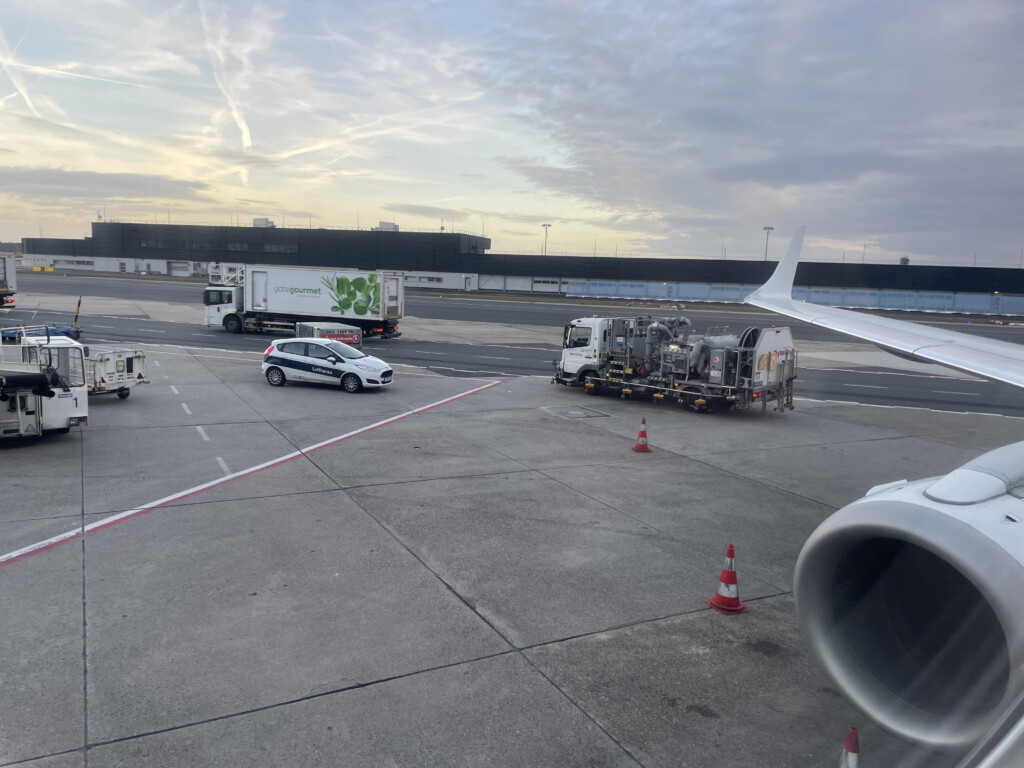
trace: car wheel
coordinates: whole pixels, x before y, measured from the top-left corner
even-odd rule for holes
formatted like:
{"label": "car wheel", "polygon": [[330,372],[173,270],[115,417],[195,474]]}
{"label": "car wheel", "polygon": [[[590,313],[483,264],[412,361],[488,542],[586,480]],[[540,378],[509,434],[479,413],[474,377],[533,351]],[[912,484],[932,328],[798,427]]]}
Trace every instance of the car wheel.
{"label": "car wheel", "polygon": [[117,391],[118,398],[122,399],[126,399],[131,395],[131,390],[127,388],[122,388]]}
{"label": "car wheel", "polygon": [[350,393],[358,392],[362,387],[359,377],[355,374],[349,373],[344,376],[341,381],[341,385],[344,390]]}
{"label": "car wheel", "polygon": [[287,380],[285,375],[281,369],[276,367],[270,367],[266,372],[267,381],[273,386],[278,387],[285,385]]}
{"label": "car wheel", "polygon": [[223,325],[226,331],[236,334],[242,332],[242,324],[239,318],[234,315],[229,315],[224,321]]}

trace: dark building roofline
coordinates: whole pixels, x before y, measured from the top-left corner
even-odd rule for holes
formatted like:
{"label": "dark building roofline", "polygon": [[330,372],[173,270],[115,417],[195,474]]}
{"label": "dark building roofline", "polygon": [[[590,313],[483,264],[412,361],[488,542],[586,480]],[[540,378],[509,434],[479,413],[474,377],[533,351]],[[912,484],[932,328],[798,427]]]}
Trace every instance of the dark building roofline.
{"label": "dark building roofline", "polygon": [[[400,270],[410,272],[442,272],[505,275],[584,280],[759,285],[765,282],[775,268],[775,262],[635,257],[589,257],[489,254],[491,239],[466,233],[277,228],[104,222],[92,222],[93,237],[81,239],[24,238],[23,253],[137,260],[205,261]],[[796,285],[861,290],[900,290],[951,293],[987,293],[1024,294],[1024,269],[804,262],[797,267]]]}

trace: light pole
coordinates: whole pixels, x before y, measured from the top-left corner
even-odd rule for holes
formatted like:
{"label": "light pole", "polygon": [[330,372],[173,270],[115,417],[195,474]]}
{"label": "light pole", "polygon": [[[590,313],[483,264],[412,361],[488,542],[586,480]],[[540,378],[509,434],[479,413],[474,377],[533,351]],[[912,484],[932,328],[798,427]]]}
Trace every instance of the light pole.
{"label": "light pole", "polygon": [[770,232],[774,230],[774,226],[764,226],[763,229],[766,233],[766,238],[765,255],[764,260],[767,261],[768,245],[768,241],[770,234]]}
{"label": "light pole", "polygon": [[546,223],[541,225],[545,231],[544,236],[543,255],[546,256],[546,248],[548,236],[548,230],[553,225]]}

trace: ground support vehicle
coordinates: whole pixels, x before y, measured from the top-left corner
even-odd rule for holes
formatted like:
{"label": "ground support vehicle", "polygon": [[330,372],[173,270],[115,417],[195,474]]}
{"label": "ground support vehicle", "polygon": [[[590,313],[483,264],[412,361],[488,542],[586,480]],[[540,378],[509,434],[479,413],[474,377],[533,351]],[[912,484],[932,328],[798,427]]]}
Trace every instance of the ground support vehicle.
{"label": "ground support vehicle", "polygon": [[75,325],[39,324],[37,325],[14,325],[0,328],[0,339],[4,343],[16,343],[25,338],[43,338],[66,337],[76,341],[80,340],[83,330]]}
{"label": "ground support vehicle", "polygon": [[16,270],[16,261],[14,255],[0,254],[0,307],[2,307],[14,304],[14,295],[17,291]]}
{"label": "ground support vehicle", "polygon": [[340,323],[326,322],[309,322],[305,323],[296,323],[296,336],[302,338],[323,338],[338,341],[358,349],[362,346],[362,331],[358,327]]}
{"label": "ground support vehicle", "polygon": [[398,323],[404,310],[404,273],[282,266],[212,264],[210,269],[211,283],[204,291],[205,321],[207,326],[221,326],[230,332],[274,332],[297,335],[296,324],[302,322],[342,321],[361,329],[363,337],[393,338],[399,336]]}
{"label": "ground support vehicle", "polygon": [[88,393],[86,384],[84,347],[76,341],[65,336],[43,336],[5,337],[0,345],[0,438],[37,437],[47,433],[68,432],[71,427],[86,424],[88,416]]}
{"label": "ground support vehicle", "polygon": [[92,350],[85,357],[86,375],[89,395],[116,394],[121,399],[127,399],[131,393],[131,389],[138,385],[150,383],[146,373],[146,355],[142,349],[119,349],[102,351]]}
{"label": "ground support vehicle", "polygon": [[275,340],[265,352],[262,370],[271,386],[282,386],[291,381],[340,385],[345,391],[353,393],[365,388],[377,388],[390,385],[393,379],[393,371],[387,363],[343,343],[329,339],[307,337]]}
{"label": "ground support vehicle", "polygon": [[764,411],[770,402],[780,411],[793,408],[793,382],[796,377],[796,351],[788,328],[748,328],[738,334],[729,333],[727,329],[713,329],[691,342],[688,337],[693,324],[685,317],[591,317],[574,320],[565,327],[561,359],[555,361],[554,383],[583,387],[588,394],[610,393],[625,397],[650,397],[655,401],[668,400],[697,411],[725,408],[746,408],[759,403]]}

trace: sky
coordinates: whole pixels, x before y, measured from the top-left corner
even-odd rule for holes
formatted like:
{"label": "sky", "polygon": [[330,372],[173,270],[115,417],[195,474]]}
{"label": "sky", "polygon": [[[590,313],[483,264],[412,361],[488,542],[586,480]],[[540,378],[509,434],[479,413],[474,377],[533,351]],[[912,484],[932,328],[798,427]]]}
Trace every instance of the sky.
{"label": "sky", "polygon": [[968,264],[1024,267],[1024,4],[1016,0],[865,0],[565,1],[462,0],[391,2],[348,0],[244,0],[4,0],[0,5],[0,239],[88,236],[96,219],[249,225],[254,217],[270,217],[279,226],[366,228],[387,220],[406,230],[457,230],[491,237],[493,252],[758,259],[778,259],[798,225],[808,225],[803,257],[810,260]]}

